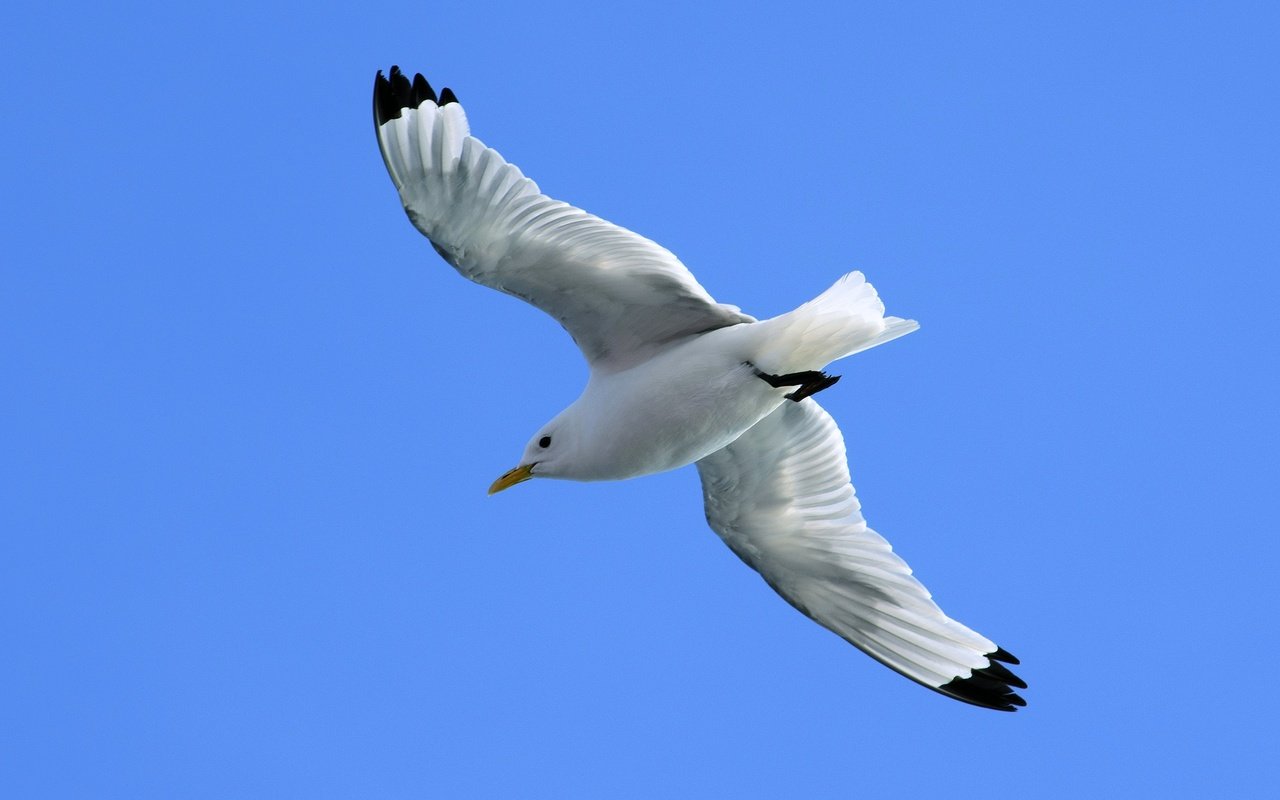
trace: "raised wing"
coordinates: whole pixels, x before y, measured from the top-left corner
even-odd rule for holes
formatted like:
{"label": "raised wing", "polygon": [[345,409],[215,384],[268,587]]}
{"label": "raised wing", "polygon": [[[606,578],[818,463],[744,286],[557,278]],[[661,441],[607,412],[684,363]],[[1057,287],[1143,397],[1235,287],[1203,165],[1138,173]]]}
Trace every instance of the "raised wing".
{"label": "raised wing", "polygon": [[929,688],[971,704],[1009,712],[1026,703],[1010,687],[1025,688],[1026,684],[999,662],[1015,664],[1019,661],[989,640],[946,616],[884,539],[866,525],[850,481],[843,438],[831,417],[811,399],[785,404],[730,445],[698,462],[708,522],[730,548],[797,609],[887,666]]}
{"label": "raised wing", "polygon": [[410,219],[452,266],[469,279],[528,301],[557,319],[571,334],[594,369],[619,370],[643,361],[673,340],[753,319],[734,307],[717,303],[672,254],[652,241],[540,193],[535,183],[469,133],[466,117],[453,92],[446,88],[438,96],[420,74],[411,81],[394,66],[389,78],[377,73],[373,104],[379,147]]}

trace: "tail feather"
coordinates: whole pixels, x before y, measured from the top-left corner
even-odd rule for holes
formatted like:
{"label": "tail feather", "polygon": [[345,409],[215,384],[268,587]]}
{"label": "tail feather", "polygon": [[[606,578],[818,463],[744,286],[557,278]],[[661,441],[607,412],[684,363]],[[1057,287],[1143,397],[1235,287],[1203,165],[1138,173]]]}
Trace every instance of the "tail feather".
{"label": "tail feather", "polygon": [[915,331],[920,327],[918,321],[892,316],[883,317],[884,330],[878,335],[840,357],[845,357],[880,345]]}
{"label": "tail feather", "polygon": [[844,276],[818,297],[789,312],[757,324],[756,334],[760,337],[756,364],[768,372],[783,373],[821,369],[831,362],[889,341],[916,330],[920,326],[915,321],[884,315],[884,306],[874,288],[859,271]]}

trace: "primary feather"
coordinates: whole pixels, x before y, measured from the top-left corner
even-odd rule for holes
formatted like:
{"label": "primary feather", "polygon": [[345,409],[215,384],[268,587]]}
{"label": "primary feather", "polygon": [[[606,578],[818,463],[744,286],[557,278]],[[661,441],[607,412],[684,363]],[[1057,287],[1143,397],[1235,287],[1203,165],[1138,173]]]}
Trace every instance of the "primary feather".
{"label": "primary feather", "polygon": [[641,236],[541,193],[536,184],[470,133],[465,114],[457,101],[438,105],[424,79],[419,90],[394,66],[388,79],[379,74],[375,86],[374,114],[380,148],[409,218],[453,267],[471,280],[526,300],[557,319],[575,339],[593,369],[619,370],[639,363],[676,339],[753,319],[734,307],[716,303],[682,263],[665,248]]}

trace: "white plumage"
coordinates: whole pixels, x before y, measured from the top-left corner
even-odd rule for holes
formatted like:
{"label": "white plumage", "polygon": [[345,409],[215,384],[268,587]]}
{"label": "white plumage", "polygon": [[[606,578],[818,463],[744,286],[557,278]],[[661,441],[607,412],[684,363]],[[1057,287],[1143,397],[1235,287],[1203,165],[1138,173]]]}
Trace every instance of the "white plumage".
{"label": "white plumage", "polygon": [[494,482],[493,492],[537,476],[587,480],[628,478],[697,463],[708,521],[734,552],[796,608],[889,667],[930,688],[975,705],[1010,711],[1025,703],[1012,689],[1025,684],[999,662],[1018,663],[995,643],[946,616],[884,539],[866,525],[850,481],[841,434],[832,418],[809,397],[837,380],[820,372],[828,363],[916,330],[916,322],[884,315],[884,304],[859,272],[850,273],[817,298],[786,314],[762,322],[714,300],[671,253],[654,242],[545,195],[515,167],[471,135],[465,114],[450,89],[437,94],[420,74],[411,81],[393,66],[389,79],[377,74],[373,109],[380,150],[410,220],[461,275],[521,298],[551,314],[569,331],[587,358],[592,373],[582,396],[531,437],[518,466]]}

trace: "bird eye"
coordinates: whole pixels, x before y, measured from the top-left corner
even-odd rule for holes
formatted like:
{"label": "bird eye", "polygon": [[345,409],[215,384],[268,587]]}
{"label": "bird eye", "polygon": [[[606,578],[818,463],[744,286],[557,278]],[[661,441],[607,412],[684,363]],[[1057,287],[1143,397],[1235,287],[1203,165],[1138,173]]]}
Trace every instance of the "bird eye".
{"label": "bird eye", "polygon": [[542,436],[539,441],[538,444],[540,448],[544,448],[548,447],[551,443],[551,436]]}

